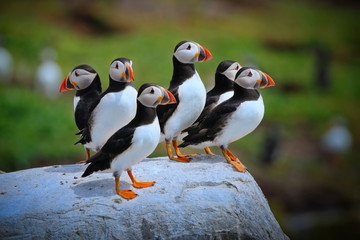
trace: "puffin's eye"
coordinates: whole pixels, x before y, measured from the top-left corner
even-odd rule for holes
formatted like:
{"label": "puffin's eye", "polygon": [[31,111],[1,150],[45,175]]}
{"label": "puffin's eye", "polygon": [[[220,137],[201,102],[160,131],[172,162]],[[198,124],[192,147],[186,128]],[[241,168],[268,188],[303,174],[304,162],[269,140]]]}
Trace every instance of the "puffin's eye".
{"label": "puffin's eye", "polygon": [[75,70],[75,76],[78,77],[79,75]]}
{"label": "puffin's eye", "polygon": [[249,72],[247,76],[252,77],[253,74],[251,73],[253,72]]}
{"label": "puffin's eye", "polygon": [[117,62],[115,68],[118,69],[119,67]]}
{"label": "puffin's eye", "polygon": [[236,70],[240,69],[239,68],[239,65],[237,65],[235,69]]}
{"label": "puffin's eye", "polygon": [[190,43],[186,49],[189,50],[191,49],[191,46]]}
{"label": "puffin's eye", "polygon": [[155,94],[153,93],[155,92],[153,88],[152,88],[150,92],[151,94]]}

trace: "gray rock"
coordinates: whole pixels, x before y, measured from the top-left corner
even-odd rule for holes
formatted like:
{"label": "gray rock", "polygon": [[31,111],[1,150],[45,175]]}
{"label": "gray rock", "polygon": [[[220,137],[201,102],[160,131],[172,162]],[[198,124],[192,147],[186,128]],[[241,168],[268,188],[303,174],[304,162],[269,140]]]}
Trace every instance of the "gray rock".
{"label": "gray rock", "polygon": [[132,200],[125,200],[116,194],[114,179],[111,173],[97,173],[85,178],[80,177],[87,166],[81,165],[66,165],[38,168],[2,174],[0,176],[0,235],[2,239],[167,239],[288,239],[274,217],[262,192],[250,173],[239,173],[220,156],[199,155],[190,163],[182,163],[168,160],[168,158],[154,158],[145,160],[133,168],[133,172],[138,181],[156,181],[155,186],[142,189],[134,189],[127,174],[123,173],[119,183],[122,189],[132,188],[139,196]]}

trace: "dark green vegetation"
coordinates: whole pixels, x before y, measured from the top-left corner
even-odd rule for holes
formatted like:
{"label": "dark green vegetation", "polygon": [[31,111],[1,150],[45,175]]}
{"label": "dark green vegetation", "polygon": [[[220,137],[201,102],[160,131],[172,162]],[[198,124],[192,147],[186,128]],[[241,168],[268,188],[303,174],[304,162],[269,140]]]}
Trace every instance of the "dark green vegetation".
{"label": "dark green vegetation", "polygon": [[[32,90],[36,68],[40,62],[39,53],[44,46],[50,45],[58,51],[58,61],[64,73],[64,77],[77,65],[85,63],[95,67],[102,80],[103,88],[107,88],[109,63],[114,59],[121,56],[131,58],[134,63],[135,86],[139,87],[143,82],[152,82],[167,87],[172,73],[171,59],[174,47],[181,40],[190,39],[198,42],[210,50],[214,57],[212,61],[196,64],[197,70],[208,88],[212,87],[215,70],[219,62],[226,59],[236,60],[243,65],[254,64],[273,78],[278,86],[261,90],[265,103],[265,116],[262,124],[255,132],[230,146],[254,175],[265,193],[276,216],[290,236],[296,237],[305,231],[306,237],[329,238],[360,235],[354,228],[359,215],[359,187],[359,159],[360,113],[359,106],[360,82],[358,78],[360,47],[358,8],[350,3],[341,5],[309,2],[265,1],[256,5],[246,1],[204,1],[165,2],[157,0],[155,6],[145,1],[141,5],[112,1],[104,1],[100,4],[77,1],[81,7],[66,4],[62,1],[7,1],[0,3],[0,33],[8,50],[13,54],[15,65],[14,84],[0,86],[0,170],[8,171],[57,163],[73,163],[84,158],[85,154],[82,146],[72,146],[78,138],[74,134],[77,130],[73,120],[72,103],[73,92],[64,94],[54,101],[48,100]],[[344,155],[337,156],[331,161],[320,149],[320,141],[332,118],[340,114],[346,119],[353,138],[352,149]],[[269,128],[278,128],[279,139],[276,157],[272,165],[266,165],[260,160],[263,153],[264,137]],[[328,62],[329,86],[316,85],[316,73],[320,70],[316,60],[319,52],[325,52],[325,57],[320,57],[320,63]],[[308,226],[301,230],[297,228],[303,212],[315,214],[321,227]],[[160,145],[152,156],[165,155],[164,146]],[[324,213],[316,215],[320,210],[329,213],[330,217]],[[191,148],[183,152],[194,152]]]}

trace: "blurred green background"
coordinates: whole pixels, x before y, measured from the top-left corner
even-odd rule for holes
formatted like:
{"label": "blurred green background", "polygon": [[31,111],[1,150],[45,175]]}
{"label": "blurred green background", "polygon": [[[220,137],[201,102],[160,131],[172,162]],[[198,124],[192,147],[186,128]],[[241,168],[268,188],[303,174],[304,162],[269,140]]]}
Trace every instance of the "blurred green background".
{"label": "blurred green background", "polygon": [[[6,172],[35,167],[57,164],[72,164],[85,158],[84,148],[72,145],[78,138],[73,116],[73,92],[55,93],[46,96],[36,86],[38,68],[45,58],[54,60],[61,70],[61,75],[56,84],[57,91],[62,80],[76,65],[89,64],[99,73],[104,90],[108,85],[108,72],[111,61],[119,56],[133,59],[136,88],[147,81],[168,87],[172,72],[172,56],[175,45],[182,40],[194,40],[210,50],[213,56],[213,61],[195,64],[208,90],[213,86],[216,67],[223,60],[234,60],[245,66],[254,66],[269,74],[276,83],[276,87],[260,90],[265,102],[265,116],[262,123],[253,133],[234,143],[230,147],[254,176],[267,198],[275,216],[286,233],[293,239],[360,239],[360,158],[360,112],[359,104],[360,84],[359,75],[360,33],[359,4],[355,1],[305,1],[267,0],[255,1],[246,0],[152,1],[110,0],[102,1],[68,0],[8,1],[0,2],[0,30],[1,44],[12,57],[12,70],[6,74],[1,72],[0,85],[0,169]],[[160,145],[151,157],[166,155],[164,146]],[[217,155],[222,152],[212,148]],[[183,152],[195,152],[191,148]]]}

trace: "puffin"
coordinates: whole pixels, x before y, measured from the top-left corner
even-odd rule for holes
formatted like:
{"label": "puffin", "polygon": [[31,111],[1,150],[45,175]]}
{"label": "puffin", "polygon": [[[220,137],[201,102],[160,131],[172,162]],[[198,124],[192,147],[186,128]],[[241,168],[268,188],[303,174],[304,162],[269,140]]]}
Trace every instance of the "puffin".
{"label": "puffin", "polygon": [[[223,102],[233,96],[234,91],[233,90],[233,85],[235,76],[237,72],[242,66],[237,62],[230,60],[223,60],[218,66],[215,73],[215,84],[213,88],[207,93],[205,106],[203,110],[198,118],[193,125],[186,129],[182,131],[186,135],[190,132],[194,131],[197,127],[202,121],[211,111],[215,107],[219,104]],[[204,149],[207,154],[215,155],[211,151],[209,147],[207,147]]]}
{"label": "puffin", "polygon": [[167,90],[155,84],[146,83],[139,88],[137,99],[137,111],[135,117],[126,125],[113,134],[96,154],[86,161],[87,164],[90,163],[81,177],[85,177],[96,171],[101,171],[111,169],[115,178],[116,193],[126,199],[134,199],[137,195],[132,190],[120,190],[119,179],[122,172],[126,170],[135,188],[143,188],[153,186],[156,182],[138,182],[134,177],[131,170],[133,165],[137,164],[153,152],[158,144],[160,137],[160,127],[156,111],[157,105],[171,104],[176,102],[175,97]]}
{"label": "puffin", "polygon": [[232,97],[215,107],[205,118],[193,133],[186,136],[183,143],[178,147],[183,147],[190,146],[194,148],[203,148],[212,146],[216,146],[220,147],[227,162],[233,165],[238,172],[246,172],[247,168],[241,163],[239,159],[232,154],[228,148],[229,144],[245,136],[254,131],[261,121],[264,115],[264,105],[262,97],[256,88],[262,88],[275,86],[275,83],[269,75],[258,70],[248,67],[242,67],[237,73],[234,82],[234,94]]}
{"label": "puffin", "polygon": [[[191,161],[188,157],[195,155],[182,155],[177,145],[177,139],[181,132],[183,130],[191,126],[200,115],[205,105],[206,99],[206,89],[200,77],[195,68],[194,63],[207,61],[212,59],[212,55],[206,48],[195,42],[191,41],[182,41],[176,45],[173,56],[173,73],[168,90],[176,97],[176,104],[166,105],[162,105],[157,108],[157,114],[159,119],[161,131],[161,142],[165,140],[168,157],[170,159],[182,162],[187,162]],[[171,148],[171,140],[177,156],[178,157],[174,157]]]}
{"label": "puffin", "polygon": [[[96,71],[90,66],[85,64],[77,66],[66,76],[61,85],[59,90],[61,93],[70,90],[76,90],[74,98],[74,108],[75,122],[79,131],[85,128],[90,107],[101,94],[102,91],[100,78]],[[90,158],[90,149],[85,147],[86,153],[86,159]],[[83,163],[86,161],[81,161],[77,163]]]}
{"label": "puffin", "polygon": [[91,149],[96,152],[101,149],[101,148],[112,134],[130,122],[135,117],[137,104],[137,91],[131,83],[134,79],[132,68],[132,60],[125,58],[117,58],[110,64],[109,79],[109,86],[94,102],[90,107],[86,125],[87,126],[78,133],[81,134],[81,139],[74,145],[82,144],[87,148]]}

